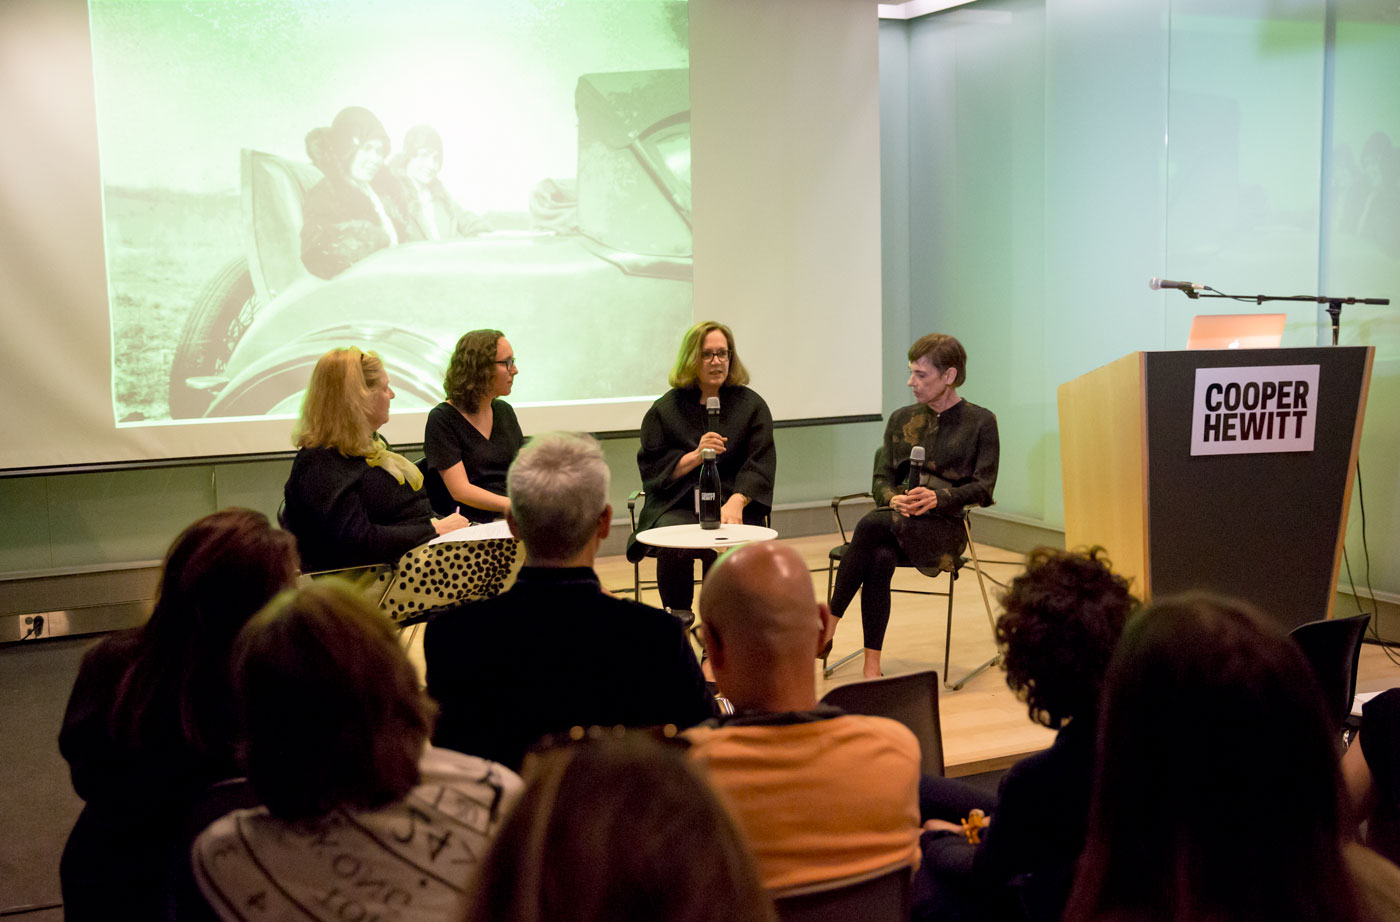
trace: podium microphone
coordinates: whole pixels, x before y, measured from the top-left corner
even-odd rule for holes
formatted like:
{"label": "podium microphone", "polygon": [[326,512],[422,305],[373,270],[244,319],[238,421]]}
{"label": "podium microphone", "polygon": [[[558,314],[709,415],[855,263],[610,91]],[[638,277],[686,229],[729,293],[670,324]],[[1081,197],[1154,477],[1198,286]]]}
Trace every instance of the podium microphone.
{"label": "podium microphone", "polygon": [[707,420],[707,432],[717,432],[720,413],[720,399],[716,396],[712,396],[706,400]]}
{"label": "podium microphone", "polygon": [[915,446],[911,449],[910,460],[910,466],[906,486],[911,489],[921,485],[926,456],[925,449],[921,446]]}
{"label": "podium microphone", "polygon": [[1149,282],[1149,288],[1153,290],[1172,289],[1193,293],[1200,290],[1208,290],[1209,286],[1199,283],[1176,281],[1153,277]]}

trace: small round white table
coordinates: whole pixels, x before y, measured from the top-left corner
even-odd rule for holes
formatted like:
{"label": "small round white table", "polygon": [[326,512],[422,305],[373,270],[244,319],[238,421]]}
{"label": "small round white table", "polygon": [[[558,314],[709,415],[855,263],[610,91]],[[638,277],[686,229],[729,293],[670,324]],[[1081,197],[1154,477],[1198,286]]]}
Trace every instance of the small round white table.
{"label": "small round white table", "polygon": [[696,550],[709,549],[721,550],[751,542],[773,540],[778,536],[776,530],[765,526],[742,524],[722,525],[715,529],[704,529],[696,523],[647,529],[636,534],[636,541],[655,547]]}

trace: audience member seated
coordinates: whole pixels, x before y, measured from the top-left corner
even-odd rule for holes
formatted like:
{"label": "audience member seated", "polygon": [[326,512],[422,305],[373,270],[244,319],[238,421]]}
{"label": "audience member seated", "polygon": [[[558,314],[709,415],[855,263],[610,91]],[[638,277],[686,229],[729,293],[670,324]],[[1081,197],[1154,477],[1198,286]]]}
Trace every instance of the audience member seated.
{"label": "audience member seated", "polygon": [[292,440],[299,449],[285,487],[285,523],[296,536],[304,569],[314,571],[391,562],[413,547],[470,523],[458,514],[435,519],[417,466],[392,450],[377,431],[389,420],[389,404],[394,395],[385,366],[377,354],[353,347],[330,350],[315,365]]}
{"label": "audience member seated", "polygon": [[241,774],[235,760],[236,728],[229,673],[230,651],[236,635],[250,616],[295,579],[298,565],[292,536],[272,527],[264,515],[247,509],[229,509],[202,518],[180,533],[166,555],[153,612],[144,627],[107,636],[85,655],[70,697],[58,744],[71,769],[73,787],[86,802],[64,850],[60,870],[65,915],[76,922],[114,917],[164,919],[168,897],[168,872],[183,841],[184,817],[190,806],[212,783]]}
{"label": "audience member seated", "polygon": [[512,346],[498,330],[474,330],[463,335],[455,346],[443,384],[447,399],[428,412],[423,446],[431,473],[428,479],[429,498],[438,514],[460,512],[472,521],[483,522],[499,518],[508,508],[506,474],[523,443],[523,436],[513,408],[501,398],[510,394],[518,371]]}
{"label": "audience member seated", "polygon": [[607,595],[592,567],[599,544],[608,534],[613,510],[606,500],[609,472],[599,445],[586,435],[549,434],[534,438],[510,467],[508,524],[525,547],[526,561],[513,587],[498,597],[446,610],[427,625],[424,644],[429,692],[442,707],[434,742],[447,748],[470,751],[517,769],[527,748],[545,734],[561,732],[575,725],[690,726],[712,715],[712,705],[684,629],[676,618],[658,609]]}
{"label": "audience member seated", "polygon": [[848,714],[816,702],[814,661],[831,613],[816,601],[807,565],[794,550],[771,541],[731,550],[712,569],[701,592],[702,632],[719,687],[735,706],[737,713],[686,732],[695,758],[707,766],[711,779],[734,811],[753,848],[764,886],[777,892],[858,875],[872,875],[919,863],[919,820],[917,803],[920,749],[910,729],[889,719]]}
{"label": "audience member seated", "polygon": [[294,918],[461,920],[480,856],[524,785],[513,772],[480,758],[426,746],[435,712],[388,621],[345,583],[329,579],[280,596],[248,623],[235,644],[235,685],[245,728],[247,777],[263,806],[234,812],[215,822],[198,837],[192,855],[194,876],[210,907],[226,922]]}
{"label": "audience member seated", "polygon": [[1400,869],[1356,843],[1344,845],[1338,759],[1322,697],[1304,657],[1293,643],[1247,604],[1201,593],[1158,600],[1129,622],[1107,674],[1100,720],[1096,780],[1089,829],[1066,919],[1195,922],[1241,922],[1245,920],[1384,920],[1400,918]]}
{"label": "audience member seated", "polygon": [[[996,626],[1009,688],[1028,705],[1031,720],[1059,731],[1051,748],[1018,762],[1005,776],[995,799],[966,783],[944,778],[925,778],[921,785],[921,810],[927,819],[922,842],[924,861],[914,887],[916,919],[1013,918],[1022,899],[1032,900],[1046,918],[1057,918],[1067,898],[1076,859],[1084,844],[1093,776],[1096,717],[1104,673],[1128,617],[1138,604],[1125,579],[1114,574],[1100,547],[1076,554],[1041,547],[1030,554],[1025,572],[1015,578],[1003,599],[1004,612]],[[960,823],[976,808],[992,819],[974,846]],[[1017,892],[1008,887],[1016,879]]]}
{"label": "audience member seated", "polygon": [[774,922],[772,903],[760,887],[753,860],[738,829],[705,780],[682,758],[678,739],[666,746],[638,732],[576,728],[569,741],[531,756],[527,764],[528,788],[484,859],[468,921],[473,922],[593,922]]}
{"label": "audience member seated", "polygon": [[1342,759],[1343,775],[1357,819],[1366,821],[1365,843],[1393,862],[1400,863],[1400,687],[1379,694],[1363,705],[1362,728]]}

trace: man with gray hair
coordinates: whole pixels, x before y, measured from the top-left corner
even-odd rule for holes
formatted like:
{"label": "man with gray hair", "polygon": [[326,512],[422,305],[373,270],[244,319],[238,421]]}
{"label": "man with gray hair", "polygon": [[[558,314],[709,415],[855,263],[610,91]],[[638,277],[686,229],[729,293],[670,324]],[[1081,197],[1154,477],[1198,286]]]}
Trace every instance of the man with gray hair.
{"label": "man with gray hair", "polygon": [[574,726],[605,725],[690,727],[714,713],[696,659],[680,621],[662,610],[606,594],[592,566],[599,546],[609,533],[613,510],[607,502],[609,472],[598,443],[586,435],[551,433],[535,437],[518,455],[507,476],[509,529],[525,544],[526,561],[513,587],[494,599],[463,604],[440,614],[428,624],[424,641],[429,693],[442,707],[433,740],[435,745],[488,758],[518,770],[528,748],[543,735],[567,731]]}

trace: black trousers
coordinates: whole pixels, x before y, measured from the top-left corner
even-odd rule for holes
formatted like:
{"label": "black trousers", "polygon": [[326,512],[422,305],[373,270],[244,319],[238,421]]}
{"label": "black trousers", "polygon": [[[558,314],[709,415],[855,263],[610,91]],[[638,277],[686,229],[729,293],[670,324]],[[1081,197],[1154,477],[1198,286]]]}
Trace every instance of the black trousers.
{"label": "black trousers", "polygon": [[[717,559],[719,553],[714,550],[657,548],[657,583],[663,606],[675,610],[693,610],[694,600],[694,563],[698,558],[702,565],[702,577]],[[652,527],[698,523],[698,518],[690,508],[676,507],[662,513]]]}
{"label": "black trousers", "polygon": [[932,514],[907,518],[887,507],[880,507],[862,517],[843,556],[835,581],[830,606],[834,616],[841,617],[860,590],[864,648],[881,651],[890,615],[890,587],[895,568],[900,565],[941,566],[945,557],[959,555],[966,545],[966,535],[960,518]]}

